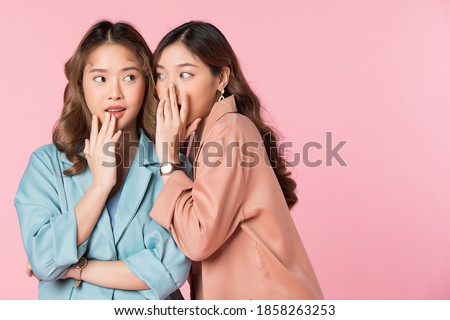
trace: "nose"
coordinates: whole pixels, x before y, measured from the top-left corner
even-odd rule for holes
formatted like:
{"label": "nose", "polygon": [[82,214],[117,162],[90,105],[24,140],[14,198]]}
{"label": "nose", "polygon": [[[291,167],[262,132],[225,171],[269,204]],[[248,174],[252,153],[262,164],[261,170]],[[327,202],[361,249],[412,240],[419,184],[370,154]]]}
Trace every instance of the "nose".
{"label": "nose", "polygon": [[113,80],[109,82],[108,93],[108,99],[116,101],[122,99],[123,97],[122,89],[120,83],[121,82],[117,80]]}
{"label": "nose", "polygon": [[178,100],[180,96],[180,92],[179,87],[175,82],[171,81],[170,81],[165,84],[165,85],[160,87],[158,91],[158,95],[160,98],[164,98],[164,94],[165,90],[169,90],[169,89],[172,84],[175,91],[175,94]]}

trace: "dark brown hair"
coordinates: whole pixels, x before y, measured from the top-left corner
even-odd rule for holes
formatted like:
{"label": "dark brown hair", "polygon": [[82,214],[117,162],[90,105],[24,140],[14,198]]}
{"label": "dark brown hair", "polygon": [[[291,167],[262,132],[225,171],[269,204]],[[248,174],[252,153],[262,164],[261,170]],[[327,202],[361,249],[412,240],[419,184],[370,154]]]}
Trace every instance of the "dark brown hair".
{"label": "dark brown hair", "polygon": [[211,72],[214,76],[218,76],[224,67],[229,67],[231,72],[224,96],[234,95],[238,111],[252,120],[262,136],[271,165],[276,175],[289,208],[291,208],[297,203],[298,199],[295,191],[296,187],[296,183],[291,177],[291,172],[286,169],[286,161],[280,153],[278,141],[279,137],[275,130],[266,124],[261,117],[261,105],[259,99],[250,87],[242,72],[237,58],[229,43],[223,34],[212,24],[200,21],[190,21],[170,31],[161,41],[158,45],[154,53],[152,66],[156,65],[164,49],[173,44],[180,42],[204,63],[208,66]]}
{"label": "dark brown hair", "polygon": [[53,130],[53,142],[59,151],[64,152],[66,157],[74,164],[63,173],[70,176],[81,172],[85,170],[87,162],[80,154],[84,147],[84,142],[90,135],[92,115],[87,106],[82,88],[83,73],[88,55],[95,49],[106,44],[119,44],[131,50],[135,55],[145,79],[146,86],[143,104],[137,118],[138,125],[153,141],[156,125],[156,120],[152,113],[156,104],[154,80],[152,73],[151,64],[152,53],[143,37],[131,24],[124,22],[113,23],[106,20],[102,20],[92,26],[84,36],[74,53],[65,65],[65,74],[68,81],[64,93],[64,104],[61,115],[57,121]]}

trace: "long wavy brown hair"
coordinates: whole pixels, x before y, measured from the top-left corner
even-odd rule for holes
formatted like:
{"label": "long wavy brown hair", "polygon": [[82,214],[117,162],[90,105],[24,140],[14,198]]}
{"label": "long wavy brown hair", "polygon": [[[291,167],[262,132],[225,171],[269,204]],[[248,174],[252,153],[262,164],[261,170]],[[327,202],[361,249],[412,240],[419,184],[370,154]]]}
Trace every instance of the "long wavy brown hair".
{"label": "long wavy brown hair", "polygon": [[65,64],[65,74],[68,81],[64,93],[64,103],[61,115],[57,121],[53,130],[53,143],[59,151],[64,152],[66,156],[74,165],[64,171],[65,175],[71,176],[86,170],[87,162],[80,154],[84,148],[84,142],[90,135],[92,116],[86,103],[83,91],[83,73],[88,55],[95,49],[106,44],[119,44],[131,50],[135,55],[145,79],[146,84],[144,101],[137,118],[137,125],[154,141],[156,122],[153,105],[156,105],[155,88],[151,65],[152,53],[142,35],[131,24],[124,22],[113,23],[107,20],[102,20],[93,25],[84,36],[74,53]]}
{"label": "long wavy brown hair", "polygon": [[263,139],[268,156],[272,167],[277,177],[287,203],[290,209],[299,201],[295,191],[296,187],[296,183],[291,177],[291,173],[286,166],[286,161],[282,155],[279,143],[279,136],[275,129],[266,124],[262,118],[261,113],[262,108],[258,97],[252,90],[249,85],[243,74],[237,58],[229,43],[221,31],[211,24],[206,22],[198,21],[190,21],[170,31],[159,43],[154,53],[152,65],[155,67],[164,49],[173,44],[180,42],[185,45],[188,49],[204,63],[208,66],[213,76],[218,76],[224,67],[229,67],[231,72],[224,96],[234,95],[235,97],[238,112],[250,118],[258,129]]}

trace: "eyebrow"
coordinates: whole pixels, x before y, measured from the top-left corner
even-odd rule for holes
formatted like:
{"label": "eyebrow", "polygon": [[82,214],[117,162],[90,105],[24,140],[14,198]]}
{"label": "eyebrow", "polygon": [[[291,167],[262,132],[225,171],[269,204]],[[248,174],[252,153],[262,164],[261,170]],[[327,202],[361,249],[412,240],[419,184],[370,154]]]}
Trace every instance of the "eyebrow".
{"label": "eyebrow", "polygon": [[[88,71],[90,72],[87,73],[97,73],[95,72],[102,73],[106,73],[107,71],[107,69],[95,68]],[[123,68],[119,71],[124,72],[132,70],[140,71],[137,67],[131,66]]]}
{"label": "eyebrow", "polygon": [[[188,63],[184,63],[176,65],[176,67],[194,67],[198,68],[198,66],[194,64]],[[165,69],[164,66],[158,64],[157,63],[156,68]]]}

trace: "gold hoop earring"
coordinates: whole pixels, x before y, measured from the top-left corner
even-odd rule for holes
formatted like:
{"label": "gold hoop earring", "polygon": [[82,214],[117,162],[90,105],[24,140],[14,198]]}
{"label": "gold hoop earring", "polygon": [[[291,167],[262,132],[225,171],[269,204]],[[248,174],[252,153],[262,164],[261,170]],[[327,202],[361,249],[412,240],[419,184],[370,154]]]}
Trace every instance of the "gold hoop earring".
{"label": "gold hoop earring", "polygon": [[218,101],[221,101],[225,99],[224,95],[222,95],[226,92],[225,91],[223,88],[220,92],[221,94]]}

